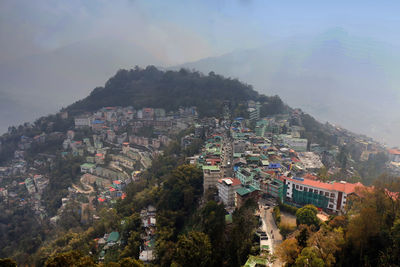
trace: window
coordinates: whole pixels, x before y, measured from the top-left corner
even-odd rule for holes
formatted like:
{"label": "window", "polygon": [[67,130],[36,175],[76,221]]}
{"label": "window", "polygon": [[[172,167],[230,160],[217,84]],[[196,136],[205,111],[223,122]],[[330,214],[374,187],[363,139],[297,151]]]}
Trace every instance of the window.
{"label": "window", "polygon": [[325,193],[322,191],[320,191],[320,195],[323,195]]}
{"label": "window", "polygon": [[333,208],[333,204],[329,204],[329,208]]}
{"label": "window", "polygon": [[333,193],[330,194],[331,197],[335,197],[335,194]]}
{"label": "window", "polygon": [[329,197],[329,192],[325,192],[325,196],[328,197]]}
{"label": "window", "polygon": [[304,187],[300,186],[300,190],[304,189],[302,188]]}
{"label": "window", "polygon": [[318,190],[316,188],[314,191],[315,194],[318,194]]}
{"label": "window", "polygon": [[299,189],[299,185],[296,185],[296,189]]}

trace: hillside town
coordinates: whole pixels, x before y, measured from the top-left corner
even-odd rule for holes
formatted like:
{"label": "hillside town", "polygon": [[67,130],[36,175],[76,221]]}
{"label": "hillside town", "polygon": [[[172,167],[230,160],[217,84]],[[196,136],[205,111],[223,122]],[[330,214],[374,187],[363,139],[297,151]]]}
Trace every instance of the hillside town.
{"label": "hillside town", "polygon": [[[360,182],[354,183],[343,180],[323,180],[320,176],[321,170],[325,168],[327,178],[341,171],[335,160],[340,152],[338,146],[324,147],[317,143],[310,143],[303,135],[305,129],[292,121],[299,121],[300,110],[295,110],[290,114],[281,114],[260,118],[260,105],[250,100],[247,104],[248,118],[239,117],[231,119],[226,109],[223,119],[209,118],[198,119],[196,107],[182,108],[174,112],[167,112],[163,109],[147,108],[136,110],[132,107],[105,107],[92,113],[87,113],[73,117],[74,127],[64,132],[43,133],[33,137],[21,136],[13,158],[7,166],[0,167],[1,201],[10,208],[14,205],[29,206],[41,221],[47,220],[53,225],[57,225],[71,205],[79,209],[80,222],[84,224],[99,219],[97,212],[104,207],[112,207],[118,199],[126,198],[124,187],[141,179],[141,173],[151,166],[153,159],[163,153],[163,149],[169,145],[173,138],[186,131],[179,141],[182,149],[187,149],[194,144],[201,144],[200,153],[188,157],[187,161],[203,170],[203,184],[204,196],[214,193],[214,198],[225,205],[227,223],[231,220],[233,211],[241,207],[250,198],[259,204],[258,215],[263,223],[258,231],[262,253],[271,253],[282,240],[278,227],[272,220],[272,208],[279,203],[300,207],[307,204],[312,204],[319,208],[321,217],[331,214],[341,214],[344,210],[348,196],[357,193],[357,188],[363,186]],[[56,164],[57,158],[66,159],[79,158],[79,174],[61,199],[57,212],[51,215],[42,203],[43,193],[49,183],[50,175]],[[387,153],[390,159],[389,164],[394,171],[400,167],[400,151],[395,149],[385,150],[382,146],[370,139],[355,135],[336,127],[330,126],[339,140],[338,144],[353,143],[360,149],[360,161],[368,160],[368,156],[383,152]],[[154,259],[156,234],[156,210],[152,205],[140,212],[144,232],[141,238],[145,245],[141,248],[140,260],[147,263]],[[100,252],[98,260],[103,260],[108,249],[121,242],[120,232],[112,232],[96,239]],[[31,156],[30,149],[36,145],[45,145],[48,141],[59,145],[50,151]],[[57,114],[63,119],[68,119],[68,111]]]}

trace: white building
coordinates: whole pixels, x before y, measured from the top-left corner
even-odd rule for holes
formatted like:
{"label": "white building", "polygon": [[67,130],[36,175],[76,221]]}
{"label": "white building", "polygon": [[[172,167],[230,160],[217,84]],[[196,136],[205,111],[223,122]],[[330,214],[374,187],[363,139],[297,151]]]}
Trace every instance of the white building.
{"label": "white building", "polygon": [[241,183],[239,179],[233,178],[224,178],[218,180],[217,188],[219,197],[223,203],[227,206],[234,206],[235,202],[235,191],[241,187]]}
{"label": "white building", "polygon": [[290,135],[281,135],[283,142],[289,147],[293,149],[297,152],[303,152],[307,151],[307,146],[308,140],[306,139],[299,138],[295,138]]}
{"label": "white building", "polygon": [[75,128],[77,128],[90,127],[91,125],[92,118],[89,116],[79,116],[81,117],[76,117],[74,121],[75,123]]}
{"label": "white building", "polygon": [[324,166],[322,162],[321,161],[320,156],[313,152],[302,152],[298,154],[299,159],[306,170],[315,171],[323,167]]}
{"label": "white building", "polygon": [[333,212],[339,212],[343,210],[347,202],[348,195],[355,193],[357,187],[363,187],[362,183],[348,183],[344,181],[336,182],[327,182],[327,183],[310,179],[300,178],[295,177],[291,178],[285,177],[284,180],[287,187],[286,194],[286,198],[290,201],[301,205],[312,204],[319,208],[323,208]]}

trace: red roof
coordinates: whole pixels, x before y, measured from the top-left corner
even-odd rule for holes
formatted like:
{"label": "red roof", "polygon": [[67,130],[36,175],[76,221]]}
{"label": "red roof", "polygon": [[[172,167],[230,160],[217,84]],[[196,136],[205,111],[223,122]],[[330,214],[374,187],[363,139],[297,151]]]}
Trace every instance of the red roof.
{"label": "red roof", "polygon": [[116,184],[120,184],[122,183],[118,180],[114,180],[113,183]]}
{"label": "red roof", "polygon": [[100,202],[104,202],[106,200],[103,198],[99,197],[98,200]]}
{"label": "red roof", "polygon": [[116,189],[111,187],[110,186],[109,191],[112,192],[116,191]]}
{"label": "red roof", "polygon": [[240,185],[241,183],[239,179],[235,178],[230,178],[233,183],[232,182],[232,186]]}
{"label": "red roof", "polygon": [[309,173],[305,173],[307,174],[303,175],[303,178],[308,179],[314,180],[318,180],[318,177],[310,174]]}
{"label": "red roof", "polygon": [[388,152],[393,155],[400,155],[400,150],[396,149],[389,149]]}
{"label": "red roof", "polygon": [[126,197],[126,193],[124,193],[121,195],[121,199],[125,199]]}
{"label": "red roof", "polygon": [[385,188],[385,194],[390,197],[390,198],[394,200],[398,200],[399,198],[399,192],[392,192]]}
{"label": "red roof", "polygon": [[221,159],[219,158],[208,158],[207,157],[206,162],[210,162],[212,166],[213,165],[214,165],[221,162]]}
{"label": "red roof", "polygon": [[294,162],[300,162],[300,160],[298,158],[294,157],[293,157],[290,159]]}
{"label": "red roof", "polygon": [[316,188],[323,189],[331,191],[336,191],[343,192],[347,194],[349,194],[355,192],[355,188],[358,186],[363,187],[363,186],[360,182],[353,184],[354,183],[341,182],[325,183],[320,181],[308,179],[304,179],[304,181],[296,180],[289,178],[285,179],[295,183],[313,187]]}

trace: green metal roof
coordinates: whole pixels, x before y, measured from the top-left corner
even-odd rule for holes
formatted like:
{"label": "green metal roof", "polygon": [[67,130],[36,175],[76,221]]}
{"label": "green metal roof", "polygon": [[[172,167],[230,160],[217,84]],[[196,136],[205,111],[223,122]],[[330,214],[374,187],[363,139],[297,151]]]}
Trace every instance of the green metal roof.
{"label": "green metal roof", "polygon": [[93,168],[97,165],[90,163],[85,163],[81,165],[81,167],[86,168]]}
{"label": "green metal roof", "polygon": [[249,187],[242,187],[236,190],[237,193],[241,196],[243,196],[253,192],[257,190],[257,189],[250,185]]}
{"label": "green metal roof", "polygon": [[225,216],[225,222],[228,223],[232,223],[233,221],[232,214],[228,214],[226,215]]}
{"label": "green metal roof", "polygon": [[204,169],[209,170],[214,170],[215,171],[220,170],[219,166],[213,165],[209,166],[203,166],[203,170],[206,170]]}
{"label": "green metal roof", "polygon": [[108,238],[107,237],[107,242],[114,242],[118,241],[118,240],[120,236],[118,232],[111,232]]}
{"label": "green metal roof", "polygon": [[248,161],[259,161],[259,157],[253,156],[252,156],[248,158]]}

